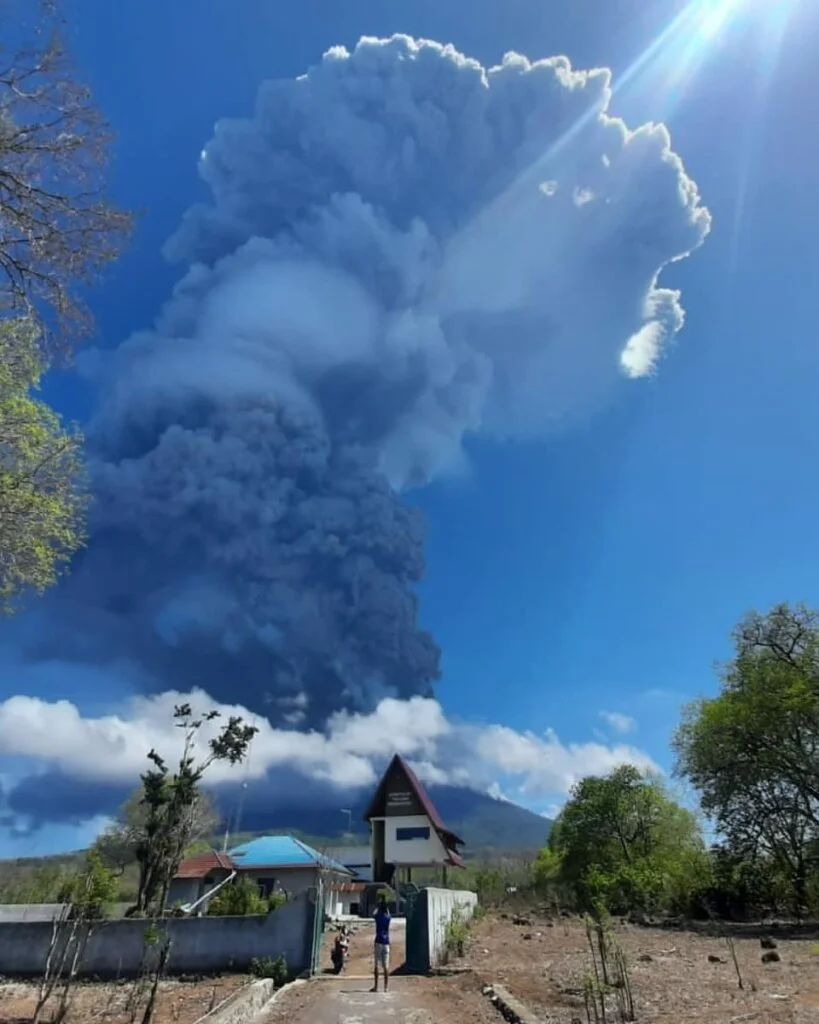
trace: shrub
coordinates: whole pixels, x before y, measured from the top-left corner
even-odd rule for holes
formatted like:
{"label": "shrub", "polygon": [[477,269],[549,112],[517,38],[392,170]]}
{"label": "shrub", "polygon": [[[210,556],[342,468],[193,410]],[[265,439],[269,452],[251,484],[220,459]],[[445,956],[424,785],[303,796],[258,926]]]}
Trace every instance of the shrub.
{"label": "shrub", "polygon": [[242,916],[267,914],[271,908],[267,897],[262,895],[256,882],[249,877],[241,877],[226,885],[210,900],[207,914],[217,916]]}
{"label": "shrub", "polygon": [[259,979],[272,979],[278,989],[288,981],[289,975],[286,959],[282,954],[275,958],[254,958],[251,962],[249,968],[250,974]]}

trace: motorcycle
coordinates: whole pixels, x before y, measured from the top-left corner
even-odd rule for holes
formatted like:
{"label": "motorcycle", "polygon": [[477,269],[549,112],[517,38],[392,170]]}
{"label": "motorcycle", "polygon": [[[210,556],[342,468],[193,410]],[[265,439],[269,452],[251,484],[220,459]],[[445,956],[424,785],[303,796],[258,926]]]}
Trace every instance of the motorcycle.
{"label": "motorcycle", "polygon": [[345,931],[337,935],[331,953],[331,959],[335,975],[340,974],[344,968],[349,955],[349,938]]}

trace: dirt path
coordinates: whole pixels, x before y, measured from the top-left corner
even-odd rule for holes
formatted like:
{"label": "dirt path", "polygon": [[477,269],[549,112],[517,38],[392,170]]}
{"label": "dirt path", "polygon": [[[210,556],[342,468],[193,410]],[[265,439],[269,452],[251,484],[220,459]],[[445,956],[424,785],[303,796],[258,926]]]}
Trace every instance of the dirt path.
{"label": "dirt path", "polygon": [[470,975],[456,978],[399,977],[391,979],[389,992],[371,993],[369,979],[337,978],[318,978],[284,992],[264,1018],[263,1024],[466,1024],[500,1024],[501,1018],[480,992],[476,979]]}

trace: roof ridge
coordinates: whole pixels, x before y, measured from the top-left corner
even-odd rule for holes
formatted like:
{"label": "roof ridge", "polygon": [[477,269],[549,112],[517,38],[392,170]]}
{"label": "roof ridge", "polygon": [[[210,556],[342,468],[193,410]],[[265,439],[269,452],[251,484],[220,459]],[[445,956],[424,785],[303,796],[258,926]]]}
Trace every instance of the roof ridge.
{"label": "roof ridge", "polygon": [[304,851],[311,859],[315,863],[320,863],[316,859],[316,854],[320,858],[322,857],[321,853],[308,845],[294,835],[290,834],[287,836]]}

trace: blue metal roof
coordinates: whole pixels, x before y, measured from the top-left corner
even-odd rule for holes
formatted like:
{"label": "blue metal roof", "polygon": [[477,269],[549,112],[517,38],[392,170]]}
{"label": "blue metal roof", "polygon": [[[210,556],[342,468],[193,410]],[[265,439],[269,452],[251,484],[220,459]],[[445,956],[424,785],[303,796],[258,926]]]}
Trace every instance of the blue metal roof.
{"label": "blue metal roof", "polygon": [[229,851],[231,857],[239,868],[249,868],[299,865],[308,866],[317,866],[347,874],[353,874],[346,867],[337,861],[323,855],[308,845],[291,836],[285,835],[261,836]]}

